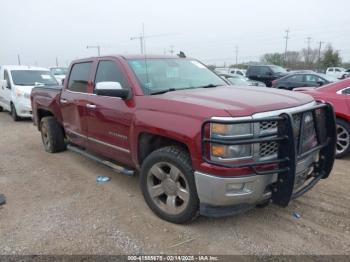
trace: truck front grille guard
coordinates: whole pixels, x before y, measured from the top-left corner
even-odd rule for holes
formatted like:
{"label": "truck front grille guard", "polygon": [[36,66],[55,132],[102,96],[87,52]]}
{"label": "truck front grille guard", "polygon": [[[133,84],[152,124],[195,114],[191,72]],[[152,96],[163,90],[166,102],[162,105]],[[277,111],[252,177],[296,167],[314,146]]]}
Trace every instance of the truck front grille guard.
{"label": "truck front grille guard", "polygon": [[[299,139],[295,141],[293,114],[285,113],[278,116],[256,119],[241,119],[225,121],[213,119],[207,120],[203,123],[201,129],[202,157],[204,161],[210,164],[227,168],[249,168],[257,175],[261,175],[278,174],[278,178],[272,189],[272,199],[274,203],[283,206],[287,206],[290,200],[300,196],[309,190],[321,179],[328,177],[332,169],[334,161],[336,137],[335,118],[333,109],[331,105],[324,103],[320,103],[307,110],[297,113],[301,115]],[[207,149],[210,148],[210,143],[225,145],[260,144],[260,143],[275,142],[279,144],[277,158],[272,160],[240,160],[235,163],[228,163],[210,159],[210,152],[208,154]],[[207,128],[211,123],[226,124],[258,123],[261,122],[272,122],[277,120],[277,132],[274,136],[270,137],[263,135],[249,139],[229,138],[212,138],[205,134],[210,133]],[[293,193],[296,174],[296,166],[298,162],[319,150],[319,156],[313,167],[312,173],[307,175],[306,180],[310,180],[307,184],[297,191]],[[304,123],[304,118],[308,112],[312,113],[317,142],[316,146],[304,152],[302,150]]]}

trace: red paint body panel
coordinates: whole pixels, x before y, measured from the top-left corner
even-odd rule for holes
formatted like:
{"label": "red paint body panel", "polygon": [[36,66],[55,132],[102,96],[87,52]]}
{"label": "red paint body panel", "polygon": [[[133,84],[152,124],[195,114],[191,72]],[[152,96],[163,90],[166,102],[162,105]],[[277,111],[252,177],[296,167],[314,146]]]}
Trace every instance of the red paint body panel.
{"label": "red paint body panel", "polygon": [[[247,116],[255,113],[283,109],[302,105],[313,101],[312,97],[288,91],[264,88],[244,87],[223,87],[204,89],[204,88],[172,92],[159,95],[149,96],[144,95],[136,77],[126,61],[130,58],[141,58],[138,56],[110,56],[106,57],[92,58],[74,61],[69,70],[70,73],[73,64],[81,62],[93,61],[90,79],[89,94],[74,94],[67,89],[69,74],[61,95],[59,90],[34,88],[31,95],[33,108],[34,119],[39,119],[37,109],[42,108],[52,113],[63,125],[67,134],[77,143],[83,143],[87,148],[131,167],[139,168],[138,154],[139,148],[139,136],[143,133],[148,133],[173,139],[186,145],[191,155],[193,169],[219,176],[237,176],[246,175],[252,173],[247,169],[232,169],[215,166],[203,162],[201,155],[201,126],[204,121],[214,116],[222,117],[239,116]],[[126,100],[111,97],[97,96],[93,94],[94,78],[99,60],[112,60],[120,67],[132,91],[132,96]],[[84,138],[84,136],[107,143],[113,146],[107,146]],[[68,128],[82,135],[80,138],[69,134]],[[82,108],[88,103],[96,105],[95,109]],[[60,104],[60,97],[70,102],[64,105]],[[113,147],[122,148],[125,151],[115,151]],[[158,58],[165,58],[161,56],[154,57],[147,56],[147,59]]]}
{"label": "red paint body panel", "polygon": [[337,94],[338,91],[348,87],[350,87],[350,79],[345,79],[345,80],[334,83],[324,86],[320,88],[298,88],[293,90],[300,92],[313,96],[315,100],[319,100],[331,103],[333,106],[337,117],[350,122],[350,94]]}

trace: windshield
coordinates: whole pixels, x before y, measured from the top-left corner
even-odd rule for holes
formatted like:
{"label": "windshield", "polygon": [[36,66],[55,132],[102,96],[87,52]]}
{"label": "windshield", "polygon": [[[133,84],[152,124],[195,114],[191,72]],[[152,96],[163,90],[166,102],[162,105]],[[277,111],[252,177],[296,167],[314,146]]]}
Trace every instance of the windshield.
{"label": "windshield", "polygon": [[12,78],[13,82],[15,85],[28,86],[32,86],[43,85],[47,86],[58,85],[58,84],[56,80],[52,75],[50,71],[30,70],[12,70],[11,73]]}
{"label": "windshield", "polygon": [[272,68],[273,72],[278,73],[287,73],[287,71],[283,68],[279,66],[271,66],[271,70]]}
{"label": "windshield", "polygon": [[214,87],[220,85],[227,85],[227,83],[201,63],[195,60],[192,60],[180,58],[163,58],[161,59],[137,59],[129,60],[128,62],[135,74],[145,94],[148,95],[165,90],[174,91],[184,89],[206,87]]}
{"label": "windshield", "polygon": [[66,68],[60,67],[62,68],[52,68],[50,69],[53,75],[66,75],[67,73],[67,68]]}

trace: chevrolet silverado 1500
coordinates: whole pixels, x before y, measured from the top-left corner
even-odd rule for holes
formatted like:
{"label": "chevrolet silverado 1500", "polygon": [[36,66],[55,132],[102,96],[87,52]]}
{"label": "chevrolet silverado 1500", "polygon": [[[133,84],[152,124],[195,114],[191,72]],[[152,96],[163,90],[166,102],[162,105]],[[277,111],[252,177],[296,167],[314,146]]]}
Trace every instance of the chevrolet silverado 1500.
{"label": "chevrolet silverado 1500", "polygon": [[334,112],[329,104],[317,102],[310,96],[300,93],[265,88],[245,87],[232,87],[196,59],[159,56],[105,56],[72,61],[63,87],[35,87],[31,94],[34,122],[40,131],[45,150],[52,153],[62,151],[68,148],[106,165],[126,175],[139,173],[141,190],[148,205],[159,217],[174,223],[182,223],[192,220],[199,214],[214,217],[233,214],[272,202],[285,207],[291,200],[304,194],[319,181],[328,177],[333,166],[336,140]]}

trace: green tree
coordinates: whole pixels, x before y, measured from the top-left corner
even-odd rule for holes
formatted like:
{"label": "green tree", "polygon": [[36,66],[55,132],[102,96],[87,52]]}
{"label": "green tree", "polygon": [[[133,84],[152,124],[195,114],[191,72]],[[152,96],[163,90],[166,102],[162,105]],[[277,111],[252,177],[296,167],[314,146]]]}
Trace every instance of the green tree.
{"label": "green tree", "polygon": [[284,54],[278,53],[268,53],[264,55],[263,56],[260,61],[266,64],[272,64],[282,66],[284,62]]}
{"label": "green tree", "polygon": [[340,66],[342,62],[342,60],[340,56],[338,51],[334,50],[332,46],[329,44],[326,48],[326,49],[323,53],[322,57],[320,61],[320,64],[325,68],[329,67]]}

